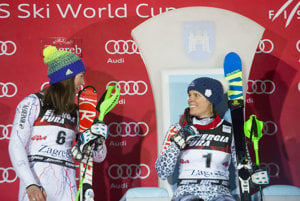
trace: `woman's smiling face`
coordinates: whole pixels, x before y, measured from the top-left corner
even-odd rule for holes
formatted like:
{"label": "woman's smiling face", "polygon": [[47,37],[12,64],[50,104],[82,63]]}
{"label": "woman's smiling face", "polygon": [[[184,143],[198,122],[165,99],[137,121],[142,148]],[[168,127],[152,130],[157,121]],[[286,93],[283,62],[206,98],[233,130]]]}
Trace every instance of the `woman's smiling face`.
{"label": "woman's smiling face", "polygon": [[85,73],[83,72],[80,73],[75,76],[74,82],[76,93],[81,87],[81,86],[85,84],[84,77]]}
{"label": "woman's smiling face", "polygon": [[213,116],[213,105],[208,100],[208,99],[199,92],[195,90],[190,90],[188,93],[189,97],[188,99],[188,103],[190,110],[190,115],[195,116],[199,118],[202,118],[209,117]]}

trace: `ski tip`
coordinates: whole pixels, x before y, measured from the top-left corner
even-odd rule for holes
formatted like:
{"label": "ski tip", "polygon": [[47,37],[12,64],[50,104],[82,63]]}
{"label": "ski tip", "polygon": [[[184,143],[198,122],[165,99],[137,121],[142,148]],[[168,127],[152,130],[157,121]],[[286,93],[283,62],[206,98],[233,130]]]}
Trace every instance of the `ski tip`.
{"label": "ski tip", "polygon": [[239,55],[235,52],[230,52],[226,54],[226,58],[228,56],[234,56],[237,57],[235,56],[239,57]]}
{"label": "ski tip", "polygon": [[224,69],[225,77],[228,73],[229,74],[236,71],[241,71],[242,69],[242,65],[241,60],[239,56],[236,52],[230,52],[227,54],[226,55],[224,59]]}
{"label": "ski tip", "polygon": [[226,54],[225,58],[225,62],[228,61],[241,61],[241,59],[239,55],[235,52],[228,52],[230,53]]}
{"label": "ski tip", "polygon": [[235,52],[228,52],[230,53],[226,54],[224,61],[224,62],[228,62],[233,61],[242,63],[241,62],[241,60],[239,55]]}

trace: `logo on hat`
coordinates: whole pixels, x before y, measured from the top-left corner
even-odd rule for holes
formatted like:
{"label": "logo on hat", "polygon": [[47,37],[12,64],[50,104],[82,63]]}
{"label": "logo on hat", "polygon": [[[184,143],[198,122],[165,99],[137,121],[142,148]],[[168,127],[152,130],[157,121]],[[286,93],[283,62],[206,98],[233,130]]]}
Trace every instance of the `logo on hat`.
{"label": "logo on hat", "polygon": [[67,75],[73,74],[73,70],[72,72],[69,68],[66,72],[66,76]]}
{"label": "logo on hat", "polygon": [[213,94],[212,93],[211,89],[207,89],[206,88],[205,93],[204,95],[207,97],[209,97]]}

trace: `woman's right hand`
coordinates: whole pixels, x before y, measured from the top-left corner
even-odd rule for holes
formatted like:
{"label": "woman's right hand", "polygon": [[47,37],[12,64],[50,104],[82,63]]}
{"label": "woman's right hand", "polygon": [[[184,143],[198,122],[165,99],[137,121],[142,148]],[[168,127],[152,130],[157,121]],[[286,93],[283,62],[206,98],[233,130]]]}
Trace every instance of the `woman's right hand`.
{"label": "woman's right hand", "polygon": [[46,201],[47,194],[46,193],[44,189],[36,185],[32,185],[28,187],[26,188],[28,189],[26,189],[29,200],[30,201]]}

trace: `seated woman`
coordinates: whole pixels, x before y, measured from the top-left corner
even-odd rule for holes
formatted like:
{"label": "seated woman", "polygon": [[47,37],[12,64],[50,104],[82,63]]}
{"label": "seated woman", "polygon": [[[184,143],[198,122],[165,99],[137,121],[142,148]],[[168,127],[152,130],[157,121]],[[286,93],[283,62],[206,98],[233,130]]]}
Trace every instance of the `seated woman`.
{"label": "seated woman", "polygon": [[221,102],[224,94],[223,85],[218,80],[207,77],[201,77],[192,81],[188,87],[188,108],[185,110],[183,119],[181,123],[171,126],[168,131],[163,144],[163,149],[155,164],[156,171],[161,179],[166,179],[173,174],[177,163],[179,163],[179,169],[178,184],[172,200],[177,201],[181,200],[230,201],[234,201],[229,185],[229,167],[231,160],[235,158],[232,127],[230,123],[220,118],[219,114],[215,111],[215,107]]}

